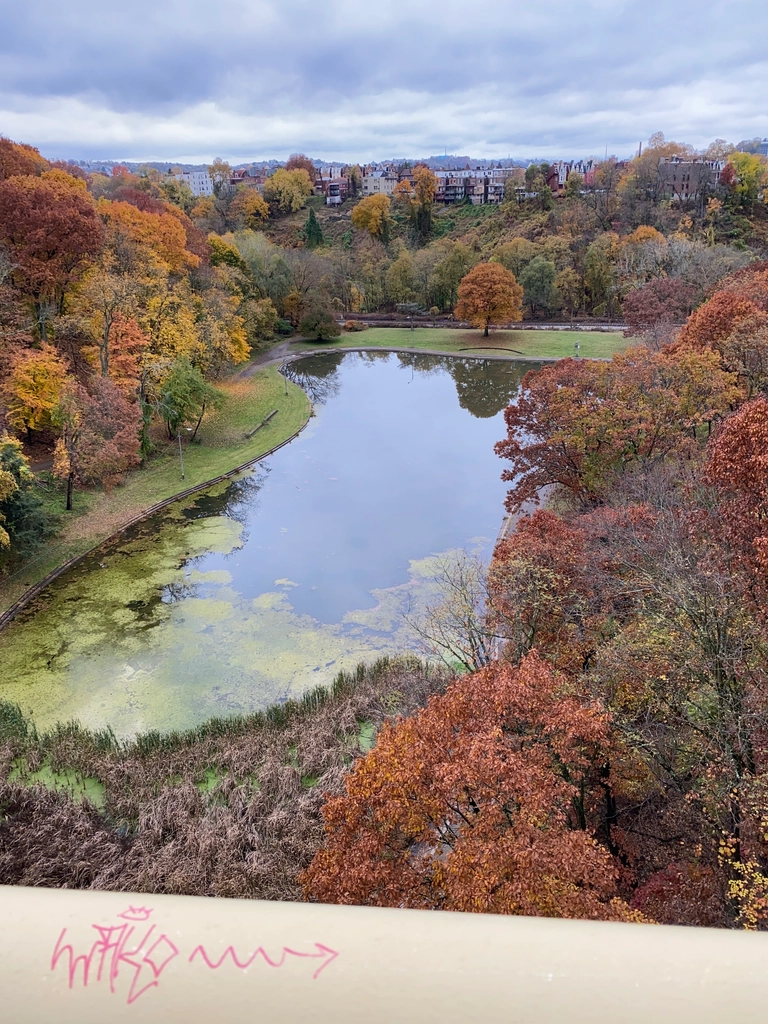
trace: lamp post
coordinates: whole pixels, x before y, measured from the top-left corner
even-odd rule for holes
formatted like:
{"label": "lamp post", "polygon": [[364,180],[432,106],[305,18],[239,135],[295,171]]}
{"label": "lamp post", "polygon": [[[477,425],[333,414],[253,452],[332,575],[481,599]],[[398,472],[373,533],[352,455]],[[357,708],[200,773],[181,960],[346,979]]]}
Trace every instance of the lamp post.
{"label": "lamp post", "polygon": [[575,356],[577,360],[579,357],[580,346],[580,342],[576,341],[574,345],[575,351]]}
{"label": "lamp post", "polygon": [[[177,434],[177,438],[178,442],[181,472],[181,479],[184,480],[185,478],[183,458],[181,439],[181,427],[180,427]],[[191,432],[191,428],[185,427],[183,429],[187,431],[187,432]]]}

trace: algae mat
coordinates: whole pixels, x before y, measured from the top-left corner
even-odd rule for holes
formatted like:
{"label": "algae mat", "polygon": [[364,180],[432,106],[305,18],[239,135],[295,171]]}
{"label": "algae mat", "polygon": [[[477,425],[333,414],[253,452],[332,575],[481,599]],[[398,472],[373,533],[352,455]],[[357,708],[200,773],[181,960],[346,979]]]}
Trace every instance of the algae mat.
{"label": "algae mat", "polygon": [[109,726],[119,735],[190,727],[212,716],[244,713],[292,697],[361,661],[415,647],[409,621],[436,598],[434,576],[444,553],[469,549],[488,552],[502,514],[501,465],[491,449],[503,432],[502,410],[515,392],[524,368],[488,367],[488,372],[454,361],[418,356],[336,354],[301,361],[294,370],[315,401],[318,415],[301,438],[240,479],[173,506],[112,541],[48,588],[0,637],[0,698],[17,702],[42,728],[73,718],[94,729]]}

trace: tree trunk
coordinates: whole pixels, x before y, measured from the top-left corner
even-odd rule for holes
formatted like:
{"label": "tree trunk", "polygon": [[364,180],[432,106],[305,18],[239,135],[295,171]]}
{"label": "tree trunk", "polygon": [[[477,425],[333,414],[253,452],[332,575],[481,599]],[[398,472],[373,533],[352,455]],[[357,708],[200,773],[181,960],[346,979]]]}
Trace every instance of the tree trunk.
{"label": "tree trunk", "polygon": [[200,415],[197,422],[193,433],[190,439],[190,443],[195,440],[196,436],[204,414],[207,404],[203,403]]}
{"label": "tree trunk", "polygon": [[485,325],[483,337],[489,337],[489,326],[487,322]]}
{"label": "tree trunk", "polygon": [[103,340],[99,350],[101,371],[101,375],[104,377],[108,377],[109,367],[109,343],[110,325],[106,324],[104,331]]}
{"label": "tree trunk", "polygon": [[67,478],[66,507],[66,511],[72,511],[72,497],[73,489],[74,475],[71,471]]}

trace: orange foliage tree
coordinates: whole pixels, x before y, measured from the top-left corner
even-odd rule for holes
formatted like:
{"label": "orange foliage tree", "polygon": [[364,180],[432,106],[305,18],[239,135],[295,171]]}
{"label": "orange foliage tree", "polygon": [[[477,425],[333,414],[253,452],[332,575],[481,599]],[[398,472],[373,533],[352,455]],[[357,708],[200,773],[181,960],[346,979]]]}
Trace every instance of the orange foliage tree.
{"label": "orange foliage tree", "polygon": [[760,571],[761,576],[768,568],[768,399],[761,395],[746,404],[726,420],[709,446],[706,470],[707,479],[716,487],[721,498],[720,513],[727,526],[731,542],[736,544],[751,569]]}
{"label": "orange foliage tree", "polygon": [[602,711],[573,698],[548,665],[532,653],[516,668],[501,663],[457,680],[416,715],[383,727],[374,750],[358,762],[348,778],[346,795],[329,801],[324,808],[326,842],[302,877],[308,897],[324,902],[579,918],[630,918],[629,908],[615,897],[615,870],[610,856],[589,833],[590,809],[582,804],[583,785],[604,757],[608,721]]}
{"label": "orange foliage tree", "polygon": [[252,229],[256,229],[268,219],[270,211],[267,203],[255,188],[244,186],[238,189],[227,211],[227,219],[234,228],[246,227]]}
{"label": "orange foliage tree", "polygon": [[475,326],[484,328],[484,336],[488,338],[490,325],[522,320],[522,308],[523,290],[512,273],[499,263],[479,263],[462,280],[458,289],[458,302],[455,308],[455,314],[459,319],[467,320]]}
{"label": "orange foliage tree", "polygon": [[0,180],[19,175],[38,175],[49,168],[49,163],[41,155],[37,149],[28,144],[19,144],[0,136]]}
{"label": "orange foliage tree", "polygon": [[98,202],[98,210],[107,228],[108,239],[113,248],[120,248],[120,243],[123,239],[143,253],[150,255],[165,269],[173,273],[180,273],[199,264],[199,258],[186,249],[186,234],[180,219],[170,213],[159,214],[143,211],[128,202],[113,202],[103,199]]}
{"label": "orange foliage tree", "polygon": [[760,312],[759,307],[750,299],[736,292],[726,291],[718,291],[715,295],[691,314],[678,336],[677,347],[690,347],[694,348],[713,347],[724,341],[738,325],[740,321],[753,317]]}

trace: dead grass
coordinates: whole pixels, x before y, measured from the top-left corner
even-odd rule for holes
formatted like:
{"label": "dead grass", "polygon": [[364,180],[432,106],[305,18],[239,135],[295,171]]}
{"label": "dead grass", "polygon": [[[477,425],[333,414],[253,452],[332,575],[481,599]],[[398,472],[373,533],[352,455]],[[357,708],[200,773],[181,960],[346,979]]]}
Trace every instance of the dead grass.
{"label": "dead grass", "polygon": [[[309,864],[322,840],[321,806],[328,795],[341,794],[347,772],[385,720],[414,711],[447,685],[448,673],[410,657],[360,667],[355,674],[340,674],[330,689],[317,688],[298,702],[289,702],[250,717],[211,721],[186,734],[146,734],[123,746],[108,733],[92,734],[75,725],[62,726],[39,738],[14,706],[0,703],[0,884],[100,889],[284,900],[302,899],[296,875]],[[28,785],[23,777],[44,768],[51,774],[80,779],[80,785],[54,791],[42,784]],[[90,791],[104,792],[98,804],[82,799],[85,779]]]}

